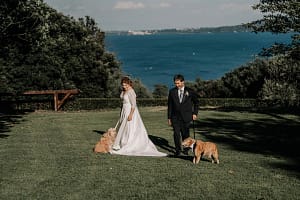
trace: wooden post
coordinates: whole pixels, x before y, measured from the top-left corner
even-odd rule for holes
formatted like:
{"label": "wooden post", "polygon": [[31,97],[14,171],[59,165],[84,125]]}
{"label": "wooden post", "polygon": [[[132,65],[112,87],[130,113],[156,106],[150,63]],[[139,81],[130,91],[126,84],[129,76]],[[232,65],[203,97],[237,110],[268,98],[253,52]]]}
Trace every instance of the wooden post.
{"label": "wooden post", "polygon": [[[74,89],[70,90],[52,90],[34,91],[28,91],[23,93],[23,94],[30,95],[45,95],[49,94],[53,95],[54,105],[54,110],[57,111],[58,111],[68,98],[69,98],[74,95],[79,93],[79,90],[77,89]],[[62,100],[59,100],[59,94],[65,94],[65,95]]]}
{"label": "wooden post", "polygon": [[54,110],[57,111],[58,111],[58,101],[59,101],[58,97],[58,93],[56,92],[54,92]]}

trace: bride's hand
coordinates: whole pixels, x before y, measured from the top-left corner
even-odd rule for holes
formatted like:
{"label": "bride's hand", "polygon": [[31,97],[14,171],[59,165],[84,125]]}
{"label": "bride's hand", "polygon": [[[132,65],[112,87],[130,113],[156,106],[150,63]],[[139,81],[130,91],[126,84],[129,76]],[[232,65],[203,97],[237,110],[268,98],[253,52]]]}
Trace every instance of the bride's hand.
{"label": "bride's hand", "polygon": [[130,121],[132,120],[132,115],[129,115],[127,120]]}

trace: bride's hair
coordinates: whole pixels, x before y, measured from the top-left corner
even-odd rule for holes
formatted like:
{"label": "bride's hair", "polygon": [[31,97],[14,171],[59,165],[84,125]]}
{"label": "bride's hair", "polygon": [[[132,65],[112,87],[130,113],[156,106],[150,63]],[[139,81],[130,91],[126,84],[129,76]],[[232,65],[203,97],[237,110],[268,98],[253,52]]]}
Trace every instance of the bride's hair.
{"label": "bride's hair", "polygon": [[121,84],[125,83],[131,85],[129,86],[133,87],[133,83],[131,79],[130,81],[130,78],[126,76],[127,77],[123,77],[121,80]]}

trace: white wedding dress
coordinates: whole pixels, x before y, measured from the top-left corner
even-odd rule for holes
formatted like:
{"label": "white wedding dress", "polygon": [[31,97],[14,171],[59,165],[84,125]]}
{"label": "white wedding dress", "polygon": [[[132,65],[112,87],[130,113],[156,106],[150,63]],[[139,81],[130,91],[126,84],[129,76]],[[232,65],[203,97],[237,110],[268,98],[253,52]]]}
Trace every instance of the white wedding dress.
{"label": "white wedding dress", "polygon": [[[148,135],[136,105],[136,95],[133,89],[129,89],[129,90],[125,92],[123,91],[120,96],[123,101],[123,105],[120,116],[118,132],[114,143],[113,148],[110,152],[112,154],[124,155],[135,156],[167,156],[167,154],[158,151],[156,147],[148,137]],[[127,120],[129,113],[130,115],[131,108],[135,108],[131,122]]]}

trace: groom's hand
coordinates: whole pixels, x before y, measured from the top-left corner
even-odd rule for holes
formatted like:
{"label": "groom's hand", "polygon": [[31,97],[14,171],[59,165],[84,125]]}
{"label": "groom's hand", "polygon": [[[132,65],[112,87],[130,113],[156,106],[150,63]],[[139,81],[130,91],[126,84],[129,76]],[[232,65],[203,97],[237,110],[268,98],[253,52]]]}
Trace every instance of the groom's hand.
{"label": "groom's hand", "polygon": [[197,115],[193,114],[193,116],[192,117],[194,121],[197,119]]}
{"label": "groom's hand", "polygon": [[171,126],[172,124],[170,119],[168,119],[168,125]]}

